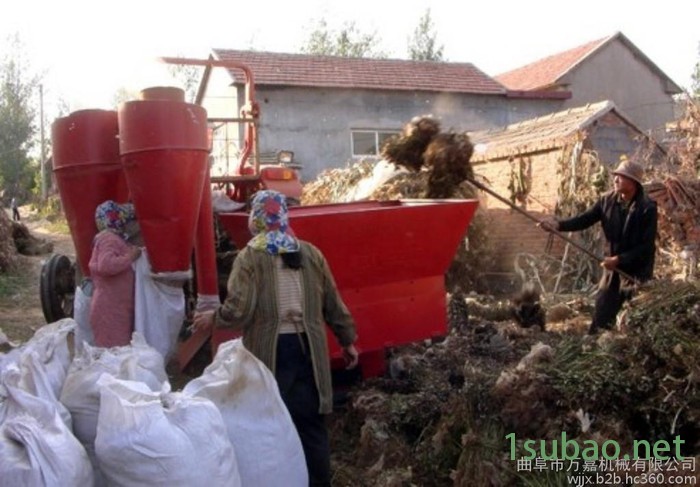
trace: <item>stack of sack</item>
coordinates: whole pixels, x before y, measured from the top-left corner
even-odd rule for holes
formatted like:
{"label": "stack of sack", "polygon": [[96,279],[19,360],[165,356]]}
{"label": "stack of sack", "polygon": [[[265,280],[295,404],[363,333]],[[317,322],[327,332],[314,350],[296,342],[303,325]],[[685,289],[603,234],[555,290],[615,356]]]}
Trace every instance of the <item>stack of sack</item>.
{"label": "stack of sack", "polygon": [[73,356],[72,337],[77,325],[71,318],[42,327],[30,341],[7,354],[0,354],[0,478],[3,485],[60,486],[70,485],[97,486],[185,485],[190,486],[307,486],[308,478],[301,442],[280,396],[273,374],[237,340],[222,345],[213,362],[200,377],[189,383],[182,392],[172,392],[165,371],[163,355],[147,344],[142,336],[135,332],[130,346],[105,349],[83,343]]}

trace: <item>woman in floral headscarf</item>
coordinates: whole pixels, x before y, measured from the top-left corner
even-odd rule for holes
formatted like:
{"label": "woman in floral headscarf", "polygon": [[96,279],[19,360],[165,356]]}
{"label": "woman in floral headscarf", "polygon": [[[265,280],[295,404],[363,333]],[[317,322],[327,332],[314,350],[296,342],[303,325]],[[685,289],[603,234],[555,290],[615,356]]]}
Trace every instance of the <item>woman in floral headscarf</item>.
{"label": "woman in floral headscarf", "polygon": [[109,347],[129,345],[134,327],[134,284],[135,277],[132,263],[140,254],[140,248],[128,242],[137,232],[137,225],[133,204],[118,204],[109,199],[98,206],[95,213],[96,224],[99,231],[94,240],[89,266],[94,287],[89,316],[96,346]]}
{"label": "woman in floral headscarf", "polygon": [[314,245],[296,238],[289,224],[285,196],[275,191],[265,190],[257,193],[252,201],[249,225],[253,237],[235,259],[228,283],[228,297],[218,310],[196,314],[194,322],[196,327],[205,329],[212,326],[231,327],[242,331],[244,345],[274,372],[283,399],[295,424],[303,446],[311,485],[330,485],[330,451],[324,416],[332,411],[332,395],[329,354],[327,346],[325,323],[329,325],[341,346],[349,369],[357,364],[358,354],[353,344],[356,339],[355,324],[340,296],[325,258]]}

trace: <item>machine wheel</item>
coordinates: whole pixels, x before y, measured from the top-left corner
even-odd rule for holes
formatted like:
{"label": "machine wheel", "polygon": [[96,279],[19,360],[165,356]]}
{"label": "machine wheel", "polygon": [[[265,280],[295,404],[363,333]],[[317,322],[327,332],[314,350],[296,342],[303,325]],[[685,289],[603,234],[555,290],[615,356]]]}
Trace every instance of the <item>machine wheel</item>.
{"label": "machine wheel", "polygon": [[68,317],[72,317],[75,292],[75,270],[70,260],[67,256],[60,254],[54,254],[46,261],[42,267],[40,281],[40,294],[43,314],[48,324]]}

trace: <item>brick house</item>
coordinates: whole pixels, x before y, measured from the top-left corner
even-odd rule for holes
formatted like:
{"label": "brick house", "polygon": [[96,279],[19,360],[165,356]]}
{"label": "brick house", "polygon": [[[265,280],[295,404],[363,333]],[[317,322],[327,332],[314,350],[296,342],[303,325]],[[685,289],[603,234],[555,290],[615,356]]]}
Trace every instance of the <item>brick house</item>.
{"label": "brick house", "polygon": [[[279,150],[290,150],[302,167],[303,180],[311,180],[324,169],[343,166],[351,161],[376,157],[384,139],[398,131],[412,116],[430,114],[440,119],[444,128],[466,131],[491,129],[568,108],[611,99],[639,129],[661,140],[660,134],[666,123],[674,119],[673,96],[682,90],[623,34],[618,33],[548,57],[492,78],[470,63],[461,63],[355,58],[218,49],[212,51],[212,59],[235,61],[249,66],[254,76],[257,100],[261,110],[257,151],[263,154],[273,154]],[[219,69],[212,72],[202,100],[210,115],[216,117],[236,117],[244,103],[243,72]],[[230,171],[232,157],[241,150],[242,128],[234,123],[220,126],[220,132],[226,132],[224,148],[218,150],[216,172]]]}
{"label": "brick house", "polygon": [[575,107],[604,100],[611,100],[642,130],[662,141],[666,123],[675,119],[673,96],[682,93],[682,89],[672,80],[620,31],[610,36],[555,54],[502,74],[494,78],[510,90],[533,91],[564,91],[570,93],[570,97],[562,102],[561,108]]}
{"label": "brick house", "polygon": [[[605,101],[559,112],[510,125],[505,128],[469,133],[476,150],[472,162],[476,175],[484,178],[495,192],[510,199],[522,209],[539,218],[555,213],[570,216],[586,208],[601,193],[611,188],[609,173],[622,155],[647,154],[650,161],[658,161],[664,156],[663,149],[654,142],[611,102]],[[481,207],[488,221],[489,237],[497,263],[486,272],[498,280],[512,281],[516,258],[524,254],[535,256],[550,255],[558,259],[564,254],[564,243],[536,227],[535,223],[489,195],[481,195]],[[586,259],[572,250],[568,259]],[[591,235],[590,243],[602,242],[600,235]]]}
{"label": "brick house", "polygon": [[[569,93],[531,90],[525,93],[508,90],[470,63],[452,63],[387,59],[350,58],[312,55],[214,49],[212,59],[235,61],[248,66],[253,74],[257,101],[260,107],[258,151],[265,154],[281,150],[292,150],[296,161],[302,165],[302,178],[308,181],[327,168],[342,167],[350,161],[376,157],[383,141],[400,130],[403,125],[414,116],[432,114],[440,119],[444,128],[463,131],[493,128],[552,112],[558,109]],[[208,81],[206,93],[200,93],[202,102],[211,117],[224,117],[239,113],[244,101],[243,71],[216,68],[206,75]],[[232,165],[221,154],[234,155],[240,150],[241,128],[235,124],[220,125],[220,132],[228,132],[226,147],[218,153],[214,174],[228,170]]]}

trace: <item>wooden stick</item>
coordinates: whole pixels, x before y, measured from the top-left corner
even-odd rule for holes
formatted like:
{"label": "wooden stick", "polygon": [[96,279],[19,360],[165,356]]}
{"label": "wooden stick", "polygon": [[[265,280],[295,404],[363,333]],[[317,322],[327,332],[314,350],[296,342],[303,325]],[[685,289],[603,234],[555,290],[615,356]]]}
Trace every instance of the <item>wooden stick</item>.
{"label": "wooden stick", "polygon": [[[472,178],[465,178],[468,182],[477,188],[487,193],[527,218],[537,223],[541,223],[541,220],[521,208],[517,206],[488,187]],[[550,229],[549,231],[556,236],[567,242],[599,263],[603,262],[603,258],[582,245],[571,238],[556,230]],[[638,280],[623,271],[617,269],[612,270],[621,276],[637,284]]]}

